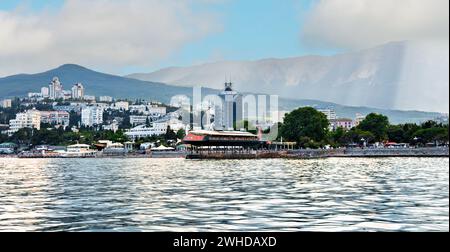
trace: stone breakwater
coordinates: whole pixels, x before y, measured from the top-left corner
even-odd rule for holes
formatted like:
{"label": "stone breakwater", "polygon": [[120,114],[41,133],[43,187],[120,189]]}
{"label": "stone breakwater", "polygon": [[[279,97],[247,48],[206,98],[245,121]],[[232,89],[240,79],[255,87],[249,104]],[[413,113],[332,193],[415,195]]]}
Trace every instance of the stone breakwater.
{"label": "stone breakwater", "polygon": [[441,148],[418,148],[378,149],[361,149],[357,148],[347,149],[337,149],[325,150],[321,149],[315,150],[311,149],[307,149],[284,151],[270,152],[272,151],[259,151],[251,153],[220,153],[218,152],[214,153],[188,154],[186,158],[189,159],[258,159],[281,158],[306,159],[317,158],[341,157],[343,158],[350,157],[449,157],[449,147],[443,147]]}

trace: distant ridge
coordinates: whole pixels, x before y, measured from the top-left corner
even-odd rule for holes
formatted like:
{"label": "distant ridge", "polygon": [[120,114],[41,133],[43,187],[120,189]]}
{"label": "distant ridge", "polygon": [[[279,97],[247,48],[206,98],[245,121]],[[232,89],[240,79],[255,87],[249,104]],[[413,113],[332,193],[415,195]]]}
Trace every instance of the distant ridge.
{"label": "distant ridge", "polygon": [[235,87],[243,92],[258,92],[274,94],[293,99],[307,99],[324,100],[351,106],[363,106],[390,109],[438,111],[449,112],[449,52],[448,45],[419,42],[403,41],[405,42],[393,42],[369,49],[330,56],[308,56],[279,59],[266,59],[251,61],[223,61],[185,67],[172,67],[149,73],[128,75],[127,77],[141,80],[162,82],[173,85],[184,86],[200,83],[210,88],[219,88],[223,81],[223,73],[232,74]]}
{"label": "distant ridge", "polygon": [[39,92],[41,87],[47,86],[54,76],[59,77],[65,89],[69,89],[74,84],[80,82],[84,84],[86,89],[86,94],[99,96],[103,95],[107,95],[115,97],[130,98],[143,98],[168,102],[171,97],[178,94],[187,94],[192,93],[192,88],[171,86],[163,83],[151,82],[137,80],[98,72],[89,69],[75,64],[66,64],[57,68],[42,73],[32,74],[23,74],[15,75],[3,78],[0,78],[0,97],[5,97],[24,96],[29,92]]}
{"label": "distant ridge", "polygon": [[[57,68],[42,73],[32,74],[21,74],[0,78],[0,98],[13,97],[17,96],[22,97],[26,96],[28,92],[39,92],[42,86],[47,86],[54,76],[58,76],[63,84],[65,89],[69,89],[74,84],[79,82],[83,83],[86,89],[86,94],[98,96],[105,95],[117,98],[143,99],[156,100],[167,103],[169,103],[172,96],[181,94],[183,95],[192,96],[192,88],[168,85],[162,83],[142,81],[98,72],[75,64],[66,64]],[[354,107],[341,105],[334,103],[308,99],[292,99],[280,98],[279,102],[280,110],[289,111],[302,106],[311,106],[319,108],[334,108],[339,116],[354,118],[356,113],[367,114],[373,112],[381,113],[389,116],[393,123],[412,122],[420,122],[436,118],[440,114],[427,112],[413,111],[404,111],[372,108],[368,107]],[[202,94],[216,94],[220,91],[216,89],[202,88]]]}

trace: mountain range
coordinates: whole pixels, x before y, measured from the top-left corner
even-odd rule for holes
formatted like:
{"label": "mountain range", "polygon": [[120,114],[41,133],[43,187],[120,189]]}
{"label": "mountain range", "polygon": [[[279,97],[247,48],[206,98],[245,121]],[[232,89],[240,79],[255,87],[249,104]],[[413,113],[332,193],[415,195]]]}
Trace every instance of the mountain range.
{"label": "mountain range", "polygon": [[[16,96],[21,97],[27,95],[28,92],[40,92],[40,88],[44,86],[48,86],[53,77],[59,77],[63,85],[64,89],[69,90],[74,84],[79,82],[83,83],[86,89],[86,94],[89,95],[101,96],[105,95],[121,98],[145,98],[151,100],[157,100],[166,102],[170,101],[170,97],[180,94],[187,94],[192,93],[192,88],[184,87],[179,87],[156,82],[151,82],[132,79],[114,75],[97,72],[75,64],[67,64],[54,69],[42,73],[32,74],[22,74],[10,76],[4,78],[0,78],[0,97],[12,97]],[[209,89],[205,89],[206,91],[213,92]]]}
{"label": "mountain range", "polygon": [[[163,83],[144,81],[97,72],[78,65],[71,64],[67,64],[42,73],[32,74],[21,74],[0,78],[0,98],[16,97],[21,97],[26,96],[28,92],[39,92],[41,87],[47,86],[54,76],[59,77],[65,89],[70,89],[73,84],[80,82],[85,86],[86,94],[98,96],[105,95],[111,96],[117,98],[122,98],[156,100],[166,103],[170,102],[170,98],[176,95],[183,95],[192,96],[192,88],[184,86],[180,86],[168,85]],[[279,106],[281,111],[289,111],[302,106],[310,106],[318,108],[333,108],[340,117],[354,118],[356,113],[367,114],[373,112],[380,113],[388,116],[393,123],[416,122],[420,122],[436,118],[441,114],[437,113],[416,111],[406,111],[383,109],[360,106],[350,106],[340,105],[335,103],[309,99],[299,99],[285,98],[281,97],[279,100]],[[217,94],[220,89],[202,88],[202,94]]]}
{"label": "mountain range", "polygon": [[448,42],[444,44],[439,43],[403,41],[385,44],[374,48],[330,56],[309,56],[281,59],[265,59],[254,61],[224,61],[187,67],[172,67],[149,73],[128,75],[127,77],[141,80],[161,82],[179,86],[200,85],[211,88],[220,88],[227,76],[232,78],[236,89],[245,92],[258,92],[274,94],[293,99],[310,99],[326,101],[351,106],[363,106],[387,109],[414,110],[449,112],[449,57]]}

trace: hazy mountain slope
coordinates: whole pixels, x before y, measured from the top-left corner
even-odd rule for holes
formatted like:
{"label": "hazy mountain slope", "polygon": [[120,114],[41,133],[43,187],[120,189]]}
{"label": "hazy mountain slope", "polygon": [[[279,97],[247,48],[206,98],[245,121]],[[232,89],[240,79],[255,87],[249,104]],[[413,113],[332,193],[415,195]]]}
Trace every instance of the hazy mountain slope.
{"label": "hazy mountain slope", "polygon": [[[148,82],[116,76],[108,74],[99,73],[77,65],[64,65],[60,67],[43,73],[14,75],[9,77],[0,78],[0,98],[12,97],[16,96],[23,97],[29,92],[39,92],[42,86],[47,86],[49,82],[54,76],[58,76],[63,84],[65,89],[70,89],[74,83],[82,82],[86,89],[86,94],[99,96],[104,95],[112,96],[116,98],[138,98],[156,100],[168,103],[172,96],[181,94],[192,97],[192,88],[184,87],[172,86],[160,83]],[[289,111],[302,106],[312,106],[318,108],[334,108],[339,116],[344,117],[354,118],[356,113],[369,114],[367,113],[376,112],[384,114],[390,117],[391,121],[395,123],[408,122],[419,122],[435,118],[439,115],[434,113],[411,111],[401,111],[387,110],[364,107],[353,107],[345,106],[334,103],[326,102],[315,100],[304,100],[280,98],[279,101],[280,110],[285,111]],[[219,90],[203,88],[201,94],[218,94]]]}
{"label": "hazy mountain slope", "polygon": [[355,106],[347,106],[329,102],[325,102],[321,101],[301,99],[302,100],[281,98],[279,102],[280,110],[283,111],[290,111],[296,108],[301,107],[308,106],[316,108],[330,108],[336,111],[337,115],[342,118],[347,118],[354,119],[357,112],[363,115],[371,113],[377,113],[385,115],[389,117],[390,122],[394,124],[407,123],[419,123],[435,119],[442,115],[439,113],[416,111],[412,111],[394,110]]}
{"label": "hazy mountain slope", "polygon": [[127,77],[143,80],[155,81],[184,86],[200,84],[207,87],[218,88],[222,86],[226,76],[231,76],[236,88],[241,91],[269,93],[296,99],[312,99],[328,101],[346,105],[375,107],[391,109],[437,111],[448,112],[449,108],[448,44],[437,44],[410,42],[396,42],[366,50],[327,57],[311,56],[283,59],[268,59],[256,61],[227,61],[182,68],[169,68],[147,74],[134,74]]}
{"label": "hazy mountain slope", "polygon": [[0,97],[24,96],[29,92],[40,92],[41,86],[47,86],[54,76],[58,76],[63,84],[65,90],[70,90],[74,83],[81,82],[85,86],[86,94],[99,96],[102,95],[107,95],[120,98],[143,98],[168,102],[172,96],[179,94],[192,94],[192,89],[185,87],[179,87],[158,83],[148,82],[132,79],[96,72],[80,66],[71,64],[68,64],[46,72],[35,74],[23,74],[0,78]]}

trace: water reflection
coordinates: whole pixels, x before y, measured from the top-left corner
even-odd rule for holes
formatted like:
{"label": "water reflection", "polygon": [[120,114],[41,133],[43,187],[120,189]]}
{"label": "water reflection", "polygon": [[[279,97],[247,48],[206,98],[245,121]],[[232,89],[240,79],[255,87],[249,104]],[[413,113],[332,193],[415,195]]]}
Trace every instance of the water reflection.
{"label": "water reflection", "polygon": [[317,160],[263,160],[191,161],[180,159],[110,159],[50,160],[0,159],[0,230],[19,231],[248,231],[449,231],[448,212],[449,160],[437,158],[337,159]]}

